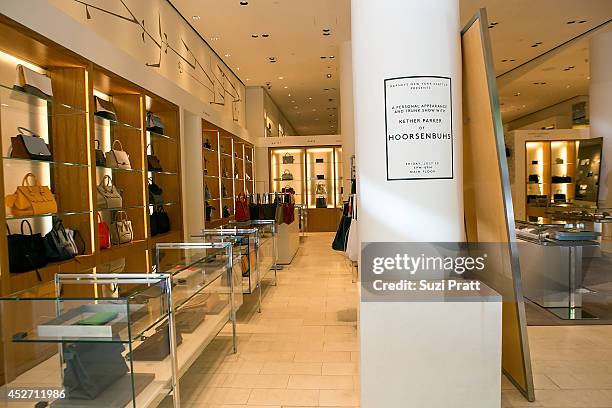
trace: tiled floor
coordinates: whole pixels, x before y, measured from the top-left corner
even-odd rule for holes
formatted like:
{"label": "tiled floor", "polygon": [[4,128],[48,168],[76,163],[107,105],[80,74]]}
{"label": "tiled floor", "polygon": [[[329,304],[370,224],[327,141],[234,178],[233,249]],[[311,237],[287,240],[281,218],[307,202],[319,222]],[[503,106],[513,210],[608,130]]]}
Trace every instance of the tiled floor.
{"label": "tiled floor", "polygon": [[358,344],[356,325],[358,297],[356,285],[352,283],[351,273],[343,255],[331,250],[332,234],[314,234],[308,236],[291,265],[278,273],[278,286],[267,288],[262,307],[262,313],[240,314],[238,328],[238,354],[231,354],[231,342],[226,338],[221,338],[213,343],[181,381],[182,406],[191,408],[248,407],[359,407]]}
{"label": "tiled floor", "polygon": [[[264,296],[263,313],[242,314],[238,329],[238,354],[232,354],[230,340],[223,336],[212,344],[182,380],[182,406],[190,408],[289,407],[359,407],[358,342],[356,323],[358,299],[356,285],[351,283],[351,274],[343,256],[329,248],[334,234],[313,234],[307,238],[290,267],[279,272],[278,286],[269,288]],[[502,385],[502,407],[599,408],[612,408],[612,326],[567,326],[563,327],[529,327],[529,336],[537,401],[529,404],[505,378]]]}

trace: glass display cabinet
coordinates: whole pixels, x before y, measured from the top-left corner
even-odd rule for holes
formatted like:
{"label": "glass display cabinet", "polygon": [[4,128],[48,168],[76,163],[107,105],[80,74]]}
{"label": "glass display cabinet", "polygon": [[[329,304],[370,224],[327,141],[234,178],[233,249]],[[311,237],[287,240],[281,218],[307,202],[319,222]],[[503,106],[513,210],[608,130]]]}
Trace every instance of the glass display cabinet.
{"label": "glass display cabinet", "polygon": [[262,294],[260,282],[261,282],[259,270],[259,256],[258,256],[260,244],[259,237],[259,230],[255,228],[244,229],[232,228],[226,228],[222,229],[203,229],[200,234],[191,237],[195,240],[200,240],[203,242],[230,242],[233,246],[233,267],[234,281],[237,288],[244,294],[251,294],[258,289],[258,310],[261,311],[261,300]]}
{"label": "glass display cabinet", "polygon": [[259,243],[257,255],[258,255],[258,269],[259,277],[258,281],[261,282],[268,277],[269,272],[273,270],[273,286],[277,285],[278,254],[277,227],[274,220],[251,220],[243,222],[231,221],[227,224],[229,228],[237,228],[248,229],[253,228],[258,230],[258,237]]}
{"label": "glass display cabinet", "polygon": [[306,202],[306,194],[304,168],[305,158],[305,150],[300,148],[289,148],[287,149],[272,149],[270,152],[270,174],[271,178],[270,187],[270,191],[274,193],[292,189],[295,193],[295,200],[296,204],[301,204]]}
{"label": "glass display cabinet", "polygon": [[[172,286],[169,274],[97,274],[95,268],[83,274],[57,274],[55,280],[0,299],[2,323],[4,366],[4,395],[7,401],[29,406],[39,403],[54,407],[154,407],[167,398],[172,398],[174,408],[180,407],[176,359],[178,338],[172,305]],[[152,356],[160,357],[155,366],[145,362]],[[118,293],[120,288],[129,294],[121,296],[105,296]]]}
{"label": "glass display cabinet", "polygon": [[181,337],[181,344],[177,353],[179,378],[183,375],[197,359],[212,340],[216,338],[227,323],[231,323],[232,331],[233,348],[236,353],[236,329],[235,316],[237,308],[242,304],[242,291],[235,289],[233,273],[233,249],[231,243],[223,242],[214,243],[160,243],[156,245],[156,268],[158,272],[168,273],[172,276],[173,292],[172,302],[175,310],[177,331]]}

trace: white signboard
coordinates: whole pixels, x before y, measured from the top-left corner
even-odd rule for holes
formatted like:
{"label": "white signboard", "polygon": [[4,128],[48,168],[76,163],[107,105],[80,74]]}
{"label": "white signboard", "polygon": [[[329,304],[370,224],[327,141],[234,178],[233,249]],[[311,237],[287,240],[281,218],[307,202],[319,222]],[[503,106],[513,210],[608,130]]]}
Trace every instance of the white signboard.
{"label": "white signboard", "polygon": [[422,76],[385,79],[387,180],[446,179],[453,179],[453,145],[451,79],[447,77]]}

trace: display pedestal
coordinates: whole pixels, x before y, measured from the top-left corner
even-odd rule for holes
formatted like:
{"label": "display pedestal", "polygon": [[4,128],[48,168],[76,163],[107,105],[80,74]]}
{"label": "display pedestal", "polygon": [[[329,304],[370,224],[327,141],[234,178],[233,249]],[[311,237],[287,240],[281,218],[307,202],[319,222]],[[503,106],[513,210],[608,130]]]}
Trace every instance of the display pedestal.
{"label": "display pedestal", "polygon": [[498,294],[483,284],[477,299],[459,302],[434,302],[420,301],[398,302],[361,302],[360,314],[361,344],[361,404],[362,408],[387,407],[412,407],[445,408],[451,407],[492,408],[501,406],[501,339],[502,301]]}
{"label": "display pedestal", "polygon": [[300,240],[299,233],[300,235],[299,222],[299,213],[298,209],[294,209],[294,214],[295,218],[293,223],[289,224],[284,224],[278,225],[278,258],[277,263],[285,265],[290,264],[298,251]]}

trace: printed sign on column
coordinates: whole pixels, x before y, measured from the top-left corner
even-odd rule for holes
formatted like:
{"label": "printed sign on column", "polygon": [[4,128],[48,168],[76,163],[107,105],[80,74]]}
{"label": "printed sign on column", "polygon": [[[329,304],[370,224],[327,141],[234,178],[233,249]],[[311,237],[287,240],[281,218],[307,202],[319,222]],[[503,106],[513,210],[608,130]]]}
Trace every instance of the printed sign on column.
{"label": "printed sign on column", "polygon": [[453,147],[451,79],[447,77],[428,76],[427,75],[385,79],[387,174],[387,180],[446,179],[453,179]]}

